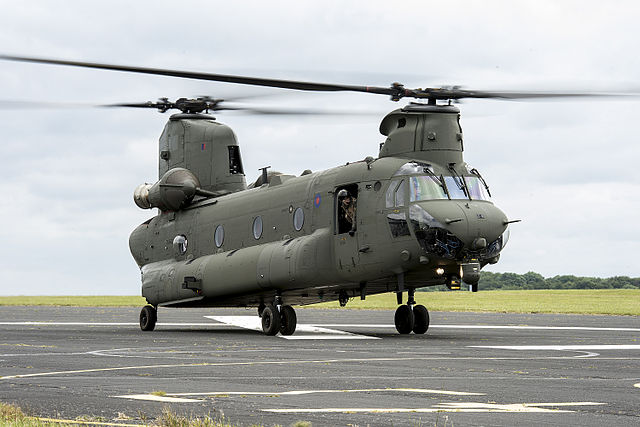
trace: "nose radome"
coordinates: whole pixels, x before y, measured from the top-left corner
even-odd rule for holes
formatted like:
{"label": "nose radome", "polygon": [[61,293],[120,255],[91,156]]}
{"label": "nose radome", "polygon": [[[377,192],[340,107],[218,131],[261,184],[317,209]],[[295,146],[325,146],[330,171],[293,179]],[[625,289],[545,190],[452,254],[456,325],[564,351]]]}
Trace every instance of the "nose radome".
{"label": "nose radome", "polygon": [[466,244],[469,243],[471,248],[475,250],[482,249],[489,243],[494,241],[503,234],[507,227],[506,223],[507,219],[506,215],[501,210],[491,203],[470,201],[468,202],[459,203],[460,208],[465,214],[468,226],[467,236],[463,239],[459,236]]}

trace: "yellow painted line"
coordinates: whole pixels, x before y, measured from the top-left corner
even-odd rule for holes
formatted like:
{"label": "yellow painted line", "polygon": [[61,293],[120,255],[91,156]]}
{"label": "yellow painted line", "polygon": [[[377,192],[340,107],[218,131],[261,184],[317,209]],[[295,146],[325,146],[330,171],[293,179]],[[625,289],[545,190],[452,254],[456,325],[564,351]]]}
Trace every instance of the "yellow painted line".
{"label": "yellow painted line", "polygon": [[54,423],[65,424],[85,425],[89,425],[94,426],[94,425],[103,426],[131,427],[140,427],[142,424],[133,424],[111,423],[107,422],[87,421],[70,420],[62,419],[47,418],[31,417],[26,417],[37,421]]}
{"label": "yellow painted line", "polygon": [[[347,389],[337,390],[333,389],[325,390],[296,390],[281,392],[257,392],[253,391],[245,392],[240,391],[226,392],[208,392],[186,393],[167,393],[167,396],[207,396],[230,395],[239,395],[274,396],[301,395],[323,393],[346,393],[369,392],[406,392],[413,393],[436,394],[447,395],[470,396],[481,396],[486,394],[484,393],[467,392],[427,389],[401,388],[371,388],[369,389]],[[118,397],[128,397],[126,396],[115,396]]]}
{"label": "yellow painted line", "polygon": [[426,360],[430,358],[422,357],[408,357],[406,358],[358,358],[336,359],[314,360],[265,361],[251,362],[226,362],[213,363],[205,362],[201,363],[146,365],[117,367],[62,371],[47,372],[4,376],[0,376],[0,380],[14,379],[36,377],[99,372],[118,371],[142,369],[155,369],[206,366],[248,366],[271,365],[287,365],[308,364],[331,363],[351,363],[364,362]]}
{"label": "yellow painted line", "polygon": [[152,401],[170,403],[183,403],[202,402],[202,400],[176,397],[168,396],[162,396],[150,394],[134,394],[132,395],[127,395],[111,396],[117,398],[122,398],[138,400]]}

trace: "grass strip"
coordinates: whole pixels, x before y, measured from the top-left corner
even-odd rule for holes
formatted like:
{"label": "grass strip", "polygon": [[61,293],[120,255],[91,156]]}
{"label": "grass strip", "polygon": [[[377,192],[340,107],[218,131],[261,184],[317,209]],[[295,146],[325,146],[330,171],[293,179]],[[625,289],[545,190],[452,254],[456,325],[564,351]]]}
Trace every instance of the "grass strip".
{"label": "grass strip", "polygon": [[[513,290],[482,291],[475,293],[463,291],[417,292],[415,298],[418,304],[423,304],[431,311],[486,312],[581,314],[628,315],[640,316],[640,290],[622,289],[606,289],[602,290]],[[368,309],[393,310],[397,308],[396,296],[392,293],[367,296],[365,302],[355,298],[348,303],[347,307],[351,309]],[[308,306],[314,308],[339,308],[338,302],[328,302]],[[403,300],[406,301],[406,293]]]}
{"label": "grass strip", "polygon": [[[598,289],[594,290],[508,290],[482,291],[475,293],[463,291],[416,292],[416,301],[432,311],[503,312],[522,313],[594,314],[615,315],[629,315],[640,316],[640,290],[632,289]],[[68,306],[91,307],[143,307],[146,303],[143,297],[134,296],[10,296],[0,298],[0,306]],[[364,302],[356,298],[349,302],[347,309],[365,309],[394,310],[397,306],[395,293],[368,296]],[[309,305],[308,308],[339,308],[338,301]]]}
{"label": "grass strip", "polygon": [[0,306],[64,306],[87,307],[141,307],[146,305],[146,300],[140,296],[5,296],[0,298]]}

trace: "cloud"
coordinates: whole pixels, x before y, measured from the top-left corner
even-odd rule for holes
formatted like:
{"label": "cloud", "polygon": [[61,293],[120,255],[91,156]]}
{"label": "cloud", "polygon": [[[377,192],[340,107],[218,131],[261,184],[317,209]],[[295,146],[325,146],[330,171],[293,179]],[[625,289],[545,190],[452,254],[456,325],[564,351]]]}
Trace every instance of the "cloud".
{"label": "cloud", "polygon": [[[99,3],[46,1],[21,3],[4,1],[2,5],[0,52],[271,77],[383,86],[399,80],[410,87],[456,83],[479,89],[639,88],[640,59],[635,55],[640,7],[634,2],[603,3],[578,1],[470,1],[463,4],[418,1],[294,2],[119,2]],[[130,231],[154,212],[139,210],[132,202],[132,191],[138,184],[157,180],[157,140],[168,117],[151,111],[81,110],[1,111],[0,138],[2,212],[0,293],[139,293],[139,275],[126,245]],[[566,274],[609,276],[619,274],[640,275],[634,257],[639,251],[640,226],[634,221],[640,184],[635,168],[639,161],[634,127],[640,110],[639,102],[505,102],[474,100],[461,104],[467,161],[479,169],[488,180],[497,203],[510,217],[526,219],[512,226],[512,239],[495,271],[538,271],[545,275]],[[238,136],[248,181],[257,177],[259,167],[270,165],[276,170],[298,174],[304,169],[321,170],[376,154],[384,137],[377,132],[383,114],[403,105],[366,94],[300,94],[262,99],[265,104],[293,107],[374,109],[380,116],[292,118],[216,114],[219,120],[231,126]],[[247,94],[255,88],[112,72],[4,62],[0,64],[0,98],[89,103],[140,102],[161,97]],[[14,286],[26,280],[30,286]]]}

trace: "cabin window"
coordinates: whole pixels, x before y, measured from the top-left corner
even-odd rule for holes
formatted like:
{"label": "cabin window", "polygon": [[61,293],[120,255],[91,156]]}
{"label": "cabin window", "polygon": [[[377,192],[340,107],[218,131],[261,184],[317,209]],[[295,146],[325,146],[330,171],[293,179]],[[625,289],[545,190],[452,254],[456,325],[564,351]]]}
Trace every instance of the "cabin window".
{"label": "cabin window", "polygon": [[224,229],[222,225],[218,225],[215,230],[214,236],[215,246],[219,248],[223,245],[224,241]]}
{"label": "cabin window", "polygon": [[263,231],[263,224],[261,216],[257,216],[254,220],[253,225],[253,235],[256,240],[260,239],[261,236]]}
{"label": "cabin window", "polygon": [[304,213],[303,208],[299,207],[294,212],[293,221],[294,229],[299,232],[302,228],[304,224]]}
{"label": "cabin window", "polygon": [[186,236],[182,235],[179,235],[174,238],[173,242],[173,246],[175,251],[178,255],[183,255],[185,254],[187,250],[188,242]]}

